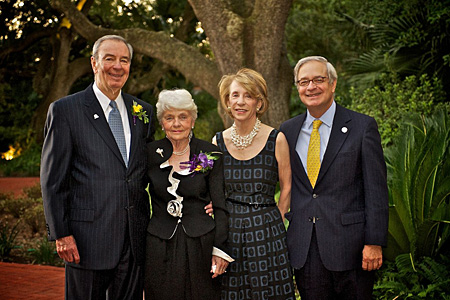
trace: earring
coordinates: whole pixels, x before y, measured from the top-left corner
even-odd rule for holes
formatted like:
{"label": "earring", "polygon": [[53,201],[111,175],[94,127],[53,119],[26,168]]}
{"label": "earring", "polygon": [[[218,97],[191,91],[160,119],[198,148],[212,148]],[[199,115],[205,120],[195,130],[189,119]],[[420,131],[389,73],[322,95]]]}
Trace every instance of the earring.
{"label": "earring", "polygon": [[191,129],[194,129],[194,126],[192,126]]}
{"label": "earring", "polygon": [[257,107],[256,111],[259,112],[260,111],[260,107]]}
{"label": "earring", "polygon": [[162,131],[165,131],[164,127],[162,127]]}
{"label": "earring", "polygon": [[228,112],[231,112],[231,107],[229,105],[227,108]]}

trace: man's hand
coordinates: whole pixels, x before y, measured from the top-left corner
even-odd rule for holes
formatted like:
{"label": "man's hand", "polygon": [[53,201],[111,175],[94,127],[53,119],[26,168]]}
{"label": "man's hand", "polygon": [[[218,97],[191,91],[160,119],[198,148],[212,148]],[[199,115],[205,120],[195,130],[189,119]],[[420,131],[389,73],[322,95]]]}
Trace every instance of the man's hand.
{"label": "man's hand", "polygon": [[207,214],[209,214],[209,216],[212,216],[213,212],[213,208],[212,203],[211,201],[207,206],[204,207],[206,215]]}
{"label": "man's hand", "polygon": [[71,235],[72,236],[67,236],[56,240],[56,249],[58,254],[60,258],[67,262],[73,262],[77,264],[80,262],[80,258],[79,254],[74,237]]}
{"label": "man's hand", "polygon": [[368,271],[378,270],[382,265],[383,261],[382,256],[382,247],[377,245],[365,245],[362,254],[363,254],[362,265],[362,269]]}

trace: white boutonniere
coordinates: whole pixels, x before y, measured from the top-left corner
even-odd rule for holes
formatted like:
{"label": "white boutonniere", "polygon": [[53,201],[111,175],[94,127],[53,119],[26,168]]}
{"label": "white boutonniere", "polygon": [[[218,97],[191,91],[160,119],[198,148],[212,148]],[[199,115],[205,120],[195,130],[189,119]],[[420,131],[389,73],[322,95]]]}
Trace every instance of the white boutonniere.
{"label": "white boutonniere", "polygon": [[156,150],[156,153],[160,154],[162,158],[163,156],[163,149],[159,148]]}

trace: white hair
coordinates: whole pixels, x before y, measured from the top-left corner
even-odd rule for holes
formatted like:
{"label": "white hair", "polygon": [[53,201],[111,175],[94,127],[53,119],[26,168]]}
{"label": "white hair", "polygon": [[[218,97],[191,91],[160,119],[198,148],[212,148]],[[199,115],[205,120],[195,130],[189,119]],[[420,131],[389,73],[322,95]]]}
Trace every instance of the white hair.
{"label": "white hair", "polygon": [[129,51],[130,58],[130,62],[131,61],[133,54],[133,47],[122,37],[118,35],[105,35],[97,40],[94,44],[93,46],[92,55],[97,61],[98,59],[98,53],[101,43],[107,40],[115,40],[123,42],[127,47]]}
{"label": "white hair", "polygon": [[159,122],[161,124],[164,112],[171,109],[180,110],[185,110],[189,112],[195,122],[197,118],[197,106],[194,101],[191,95],[187,90],[183,89],[175,89],[173,90],[164,90],[159,93],[158,100],[156,104],[156,108],[157,112],[156,115]]}
{"label": "white hair", "polygon": [[330,85],[331,83],[332,85],[334,81],[337,80],[337,73],[333,65],[325,58],[321,56],[310,56],[302,58],[298,61],[294,69],[294,73],[295,81],[293,82],[297,83],[298,77],[298,73],[301,66],[308,62],[313,61],[318,61],[324,63],[326,66]]}

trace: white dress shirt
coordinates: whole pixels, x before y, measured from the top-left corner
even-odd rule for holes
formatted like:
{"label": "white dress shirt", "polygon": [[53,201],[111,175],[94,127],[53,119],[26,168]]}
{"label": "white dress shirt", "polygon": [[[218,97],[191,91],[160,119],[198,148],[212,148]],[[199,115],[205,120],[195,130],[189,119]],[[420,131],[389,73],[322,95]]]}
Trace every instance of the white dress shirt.
{"label": "white dress shirt", "polygon": [[[120,92],[116,99],[114,99],[117,105],[119,112],[121,116],[124,132],[126,145],[127,158],[129,162],[129,156],[131,141],[131,133],[127,110],[125,104],[123,100],[122,93]],[[109,105],[111,100],[99,89],[94,81],[93,89],[96,96],[104,112],[107,122],[109,118],[109,114],[112,110],[112,107]]]}

